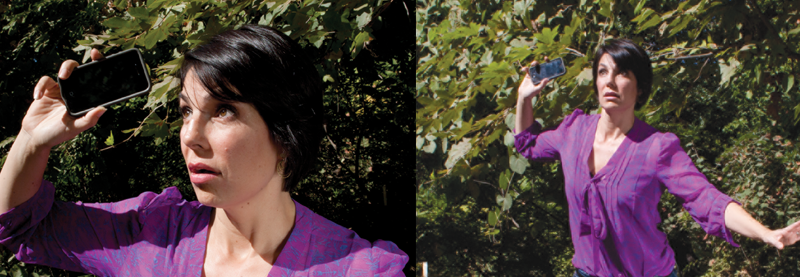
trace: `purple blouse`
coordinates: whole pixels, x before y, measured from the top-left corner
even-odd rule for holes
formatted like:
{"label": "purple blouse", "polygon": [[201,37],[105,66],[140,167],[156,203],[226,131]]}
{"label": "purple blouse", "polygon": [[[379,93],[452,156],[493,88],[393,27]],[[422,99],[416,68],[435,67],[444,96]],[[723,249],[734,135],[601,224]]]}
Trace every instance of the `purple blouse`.
{"label": "purple blouse", "polygon": [[707,233],[720,237],[738,248],[724,222],[724,213],[728,203],[737,201],[719,191],[699,172],[681,146],[678,137],[671,133],[662,133],[637,118],[633,126],[607,164],[593,178],[587,165],[600,115],[587,115],[577,108],[572,114],[566,117],[557,129],[543,131],[538,121],[514,137],[516,149],[524,156],[531,160],[542,161],[560,160],[565,177],[565,190],[569,206],[569,219],[572,239],[575,250],[573,265],[595,276],[665,276],[671,273],[675,265],[674,253],[668,243],[666,235],[656,227],[661,221],[657,206],[665,188],[683,202],[683,206]]}
{"label": "purple blouse", "polygon": [[[44,180],[39,190],[31,199],[0,216],[0,242],[12,251],[20,261],[103,276],[201,276],[206,248],[208,225],[213,208],[203,205],[196,201],[188,202],[182,199],[180,192],[174,187],[167,188],[160,194],[145,192],[137,197],[113,203],[78,203],[54,201],[54,186]],[[373,243],[361,238],[354,232],[338,225],[314,213],[295,201],[296,213],[295,225],[285,246],[267,276],[402,276],[402,270],[409,257],[393,243],[380,240]]]}

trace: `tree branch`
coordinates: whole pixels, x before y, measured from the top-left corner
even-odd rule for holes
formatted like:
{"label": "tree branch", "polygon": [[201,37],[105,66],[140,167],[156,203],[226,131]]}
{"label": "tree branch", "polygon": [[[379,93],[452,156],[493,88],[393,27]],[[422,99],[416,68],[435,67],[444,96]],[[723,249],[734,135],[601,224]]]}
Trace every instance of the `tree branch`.
{"label": "tree branch", "polygon": [[702,64],[700,71],[699,69],[698,76],[691,82],[694,83],[700,78],[700,77],[704,68],[710,59],[708,58],[706,58],[706,60],[703,65]]}
{"label": "tree branch", "polygon": [[665,58],[668,60],[680,60],[687,59],[698,58],[707,57],[712,55],[714,54],[713,52],[711,53],[701,54],[684,56],[669,58]]}
{"label": "tree branch", "polygon": [[567,47],[566,48],[566,49],[572,52],[576,55],[581,57],[585,57],[585,54],[582,53],[574,49]]}

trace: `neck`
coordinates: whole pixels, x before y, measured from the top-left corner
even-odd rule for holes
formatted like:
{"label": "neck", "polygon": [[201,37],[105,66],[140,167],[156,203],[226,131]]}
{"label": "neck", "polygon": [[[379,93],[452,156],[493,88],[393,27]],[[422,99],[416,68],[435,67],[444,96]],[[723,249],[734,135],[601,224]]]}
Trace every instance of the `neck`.
{"label": "neck", "polygon": [[233,260],[245,260],[253,258],[257,255],[270,264],[274,264],[293,229],[295,221],[295,206],[288,191],[282,191],[283,181],[277,176],[262,190],[251,198],[233,207],[216,208],[212,217],[209,229],[209,245],[213,245],[222,252],[218,253]]}
{"label": "neck", "polygon": [[635,118],[633,110],[629,110],[617,112],[610,112],[605,109],[602,109],[601,116],[597,128],[596,136],[601,142],[617,140],[623,138],[632,128],[635,122]]}

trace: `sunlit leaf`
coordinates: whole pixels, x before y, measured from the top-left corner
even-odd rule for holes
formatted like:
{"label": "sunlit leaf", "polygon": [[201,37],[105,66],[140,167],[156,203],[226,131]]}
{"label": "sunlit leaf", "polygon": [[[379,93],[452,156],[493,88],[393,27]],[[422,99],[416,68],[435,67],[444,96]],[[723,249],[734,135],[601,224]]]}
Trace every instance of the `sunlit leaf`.
{"label": "sunlit leaf", "polygon": [[463,159],[469,150],[473,147],[468,138],[464,138],[461,142],[452,146],[452,148],[447,151],[448,155],[448,159],[445,163],[445,167],[449,169],[453,167],[459,160]]}

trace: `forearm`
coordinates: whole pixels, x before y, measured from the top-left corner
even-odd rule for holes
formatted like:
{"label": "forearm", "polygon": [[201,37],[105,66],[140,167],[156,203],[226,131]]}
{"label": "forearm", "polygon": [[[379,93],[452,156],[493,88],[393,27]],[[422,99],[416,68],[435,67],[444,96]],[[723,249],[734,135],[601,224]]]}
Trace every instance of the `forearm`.
{"label": "forearm", "polygon": [[727,205],[725,212],[725,224],[728,229],[753,239],[764,240],[764,235],[771,231],[755,219],[737,203],[732,202]]}
{"label": "forearm", "polygon": [[23,203],[32,197],[38,190],[41,184],[50,151],[50,148],[44,147],[38,147],[32,144],[29,136],[26,132],[21,131],[14,142],[0,171],[0,213],[4,213],[12,208],[17,206]]}
{"label": "forearm", "polygon": [[518,134],[527,129],[534,121],[533,117],[532,104],[530,98],[519,97],[517,103],[516,108],[517,112],[515,122],[515,130],[517,134]]}

